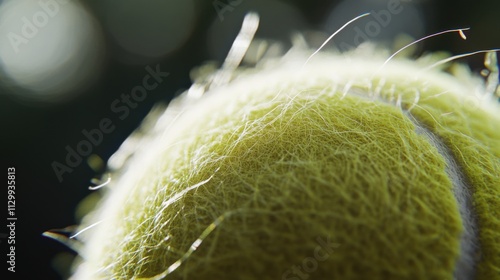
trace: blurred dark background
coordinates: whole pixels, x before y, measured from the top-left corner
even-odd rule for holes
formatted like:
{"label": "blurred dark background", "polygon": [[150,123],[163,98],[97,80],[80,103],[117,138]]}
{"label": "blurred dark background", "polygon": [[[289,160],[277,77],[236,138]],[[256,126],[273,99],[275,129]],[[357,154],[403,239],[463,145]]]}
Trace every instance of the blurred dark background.
{"label": "blurred dark background", "polygon": [[[342,1],[314,0],[307,1],[247,0],[89,0],[85,1],[69,0],[0,0],[0,151],[3,176],[7,177],[7,167],[16,167],[16,273],[7,273],[7,229],[2,225],[0,232],[2,268],[0,279],[65,279],[68,275],[68,263],[75,254],[70,248],[41,235],[46,230],[77,224],[79,218],[75,214],[79,201],[91,193],[88,187],[92,178],[99,177],[104,169],[103,165],[125,139],[138,125],[155,103],[166,102],[190,86],[190,69],[210,60],[220,65],[240,27],[244,14],[251,10],[258,11],[262,21],[256,37],[282,41],[285,49],[290,46],[290,38],[294,31],[319,31],[331,33],[352,18],[365,12],[387,10],[389,5],[398,5],[401,11],[386,21],[379,21],[380,30],[372,29],[368,36],[370,40],[393,41],[401,32],[416,38],[451,28],[472,27],[465,42],[454,33],[428,40],[419,45],[417,54],[443,49],[453,54],[500,47],[499,1],[378,1],[346,0]],[[99,129],[101,120],[108,118],[116,128],[111,132],[104,133],[101,142],[91,146],[91,155],[82,157],[82,162],[58,177],[54,169],[54,162],[66,165],[67,147],[74,149],[87,137],[81,131]],[[148,74],[147,65],[171,74],[160,82],[156,88],[148,91],[143,100],[127,105],[121,94],[130,95],[134,88],[143,84],[143,78]],[[343,42],[351,46],[356,46],[356,27],[363,29],[368,22],[376,19],[372,15],[357,22],[341,33],[332,44],[338,46]],[[478,73],[482,68],[483,55],[478,55],[463,59]],[[7,189],[4,181],[2,193],[2,223],[5,223]]]}

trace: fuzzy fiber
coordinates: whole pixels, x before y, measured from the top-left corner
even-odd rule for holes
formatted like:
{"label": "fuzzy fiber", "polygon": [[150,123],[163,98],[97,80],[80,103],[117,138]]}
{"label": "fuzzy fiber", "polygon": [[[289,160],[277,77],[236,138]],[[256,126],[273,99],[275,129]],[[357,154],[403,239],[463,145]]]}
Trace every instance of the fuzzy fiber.
{"label": "fuzzy fiber", "polygon": [[477,279],[500,280],[500,108],[485,95],[477,96],[477,82],[456,78],[437,70],[422,71],[421,61],[393,60],[380,70],[383,59],[320,53],[303,68],[293,59],[240,73],[229,85],[212,90],[194,104],[189,106],[152,141],[141,155],[136,155],[126,167],[114,176],[108,195],[98,211],[87,219],[87,224],[98,221],[102,222],[87,232],[87,244],[82,254],[85,259],[76,272],[74,279],[443,279],[464,278],[456,274],[464,225],[454,193],[454,183],[447,173],[447,160],[429,138],[417,132],[417,124],[427,129],[446,146],[457,163],[470,193],[473,217],[477,220],[479,246],[474,253],[477,264],[471,265]]}

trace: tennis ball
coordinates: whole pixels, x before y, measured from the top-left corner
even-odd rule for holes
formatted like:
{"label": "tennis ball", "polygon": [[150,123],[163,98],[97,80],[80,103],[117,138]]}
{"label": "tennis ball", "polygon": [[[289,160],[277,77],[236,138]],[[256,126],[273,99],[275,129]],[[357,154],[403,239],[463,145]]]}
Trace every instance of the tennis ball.
{"label": "tennis ball", "polygon": [[87,225],[96,225],[86,232],[86,245],[82,253],[84,260],[78,267],[73,279],[487,279],[500,279],[500,107],[483,85],[469,74],[459,78],[439,70],[426,68],[430,60],[395,59],[387,63],[373,52],[340,54],[320,52],[304,66],[305,56],[298,53],[250,70],[241,70],[229,84],[212,89],[195,102],[185,95],[176,100],[150,130],[127,165],[113,174],[107,197],[97,212],[86,220]]}

